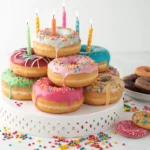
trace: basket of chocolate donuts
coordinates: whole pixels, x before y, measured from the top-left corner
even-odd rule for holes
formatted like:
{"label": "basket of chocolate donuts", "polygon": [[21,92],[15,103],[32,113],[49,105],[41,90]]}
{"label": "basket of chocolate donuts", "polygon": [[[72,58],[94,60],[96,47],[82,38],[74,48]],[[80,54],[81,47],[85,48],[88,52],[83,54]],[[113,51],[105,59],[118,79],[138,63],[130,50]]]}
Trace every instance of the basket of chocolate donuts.
{"label": "basket of chocolate donuts", "polygon": [[150,66],[140,66],[135,69],[135,73],[124,77],[123,79],[125,83],[125,90],[126,94],[133,98],[134,98],[138,100],[150,101]]}

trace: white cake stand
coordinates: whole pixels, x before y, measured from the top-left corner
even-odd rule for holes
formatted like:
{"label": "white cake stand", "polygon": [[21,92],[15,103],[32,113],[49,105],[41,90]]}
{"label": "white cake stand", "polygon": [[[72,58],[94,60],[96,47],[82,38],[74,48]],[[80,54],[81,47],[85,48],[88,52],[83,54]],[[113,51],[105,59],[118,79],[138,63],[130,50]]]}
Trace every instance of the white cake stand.
{"label": "white cake stand", "polygon": [[21,108],[17,106],[15,102],[20,103],[21,103],[21,101],[13,100],[11,100],[2,95],[2,97],[0,100],[0,117],[3,123],[7,125],[7,126],[18,130],[19,131],[37,136],[46,137],[58,136],[69,137],[76,137],[85,136],[107,130],[113,127],[119,117],[119,112],[120,114],[121,109],[123,109],[123,102],[121,99],[118,103],[112,104],[108,106],[92,106],[83,104],[80,109],[74,112],[66,114],[62,114],[60,115],[44,113],[36,109],[33,104],[32,101],[28,101],[22,102]]}

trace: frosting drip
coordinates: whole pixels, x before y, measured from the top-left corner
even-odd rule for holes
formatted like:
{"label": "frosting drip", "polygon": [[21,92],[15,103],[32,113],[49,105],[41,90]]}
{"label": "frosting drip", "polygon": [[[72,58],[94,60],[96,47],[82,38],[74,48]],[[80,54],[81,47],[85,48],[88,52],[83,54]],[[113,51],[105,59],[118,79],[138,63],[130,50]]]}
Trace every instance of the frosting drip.
{"label": "frosting drip", "polygon": [[79,42],[80,42],[80,38],[78,33],[75,31],[69,28],[57,27],[56,30],[56,36],[53,36],[51,33],[51,28],[47,28],[42,30],[38,33],[37,41],[43,44],[45,44],[56,48],[57,52],[60,48],[65,47],[76,44]]}
{"label": "frosting drip", "polygon": [[110,54],[108,50],[102,47],[98,46],[96,46],[92,45],[90,51],[91,52],[86,52],[86,48],[87,46],[86,45],[82,45],[81,49],[79,54],[82,55],[88,56],[93,59],[96,63],[101,63],[99,62],[107,61],[107,65],[109,65],[110,59]]}
{"label": "frosting drip", "polygon": [[104,93],[107,91],[107,88],[108,84],[110,88],[110,92],[115,92],[119,90],[121,89],[119,88],[124,88],[124,82],[119,78],[118,77],[106,74],[99,74],[98,78],[90,85],[85,88],[85,91],[91,92]]}
{"label": "frosting drip", "polygon": [[10,61],[14,63],[15,64],[27,67],[36,67],[40,68],[40,66],[44,66],[43,67],[48,65],[48,64],[51,60],[50,58],[36,55],[33,50],[32,48],[32,55],[28,56],[27,52],[27,48],[22,48],[19,50],[17,50],[12,53],[10,59]]}
{"label": "frosting drip", "polygon": [[40,79],[35,82],[33,86],[33,90],[35,97],[35,104],[37,104],[37,100],[40,96],[41,97],[48,101],[54,101],[58,103],[66,102],[68,105],[69,106],[71,105],[74,100],[78,100],[79,102],[83,96],[83,89],[81,88],[75,88],[77,89],[66,87],[57,87],[47,78],[49,77],[44,77]]}
{"label": "frosting drip", "polygon": [[72,56],[57,58],[59,59],[55,59],[49,63],[48,68],[53,71],[53,72],[58,73],[62,75],[63,79],[65,79],[68,75],[73,74],[90,73],[96,70],[98,70],[98,66],[97,65],[93,60],[86,56],[78,55],[70,55]]}
{"label": "frosting drip", "polygon": [[18,76],[14,74],[13,73],[10,69],[5,70],[2,74],[1,79],[1,80],[7,83],[9,87],[9,92],[10,90],[9,94],[9,98],[11,98],[11,94],[12,96],[11,91],[12,87],[23,87],[27,88],[31,90],[32,88],[33,83],[39,78],[28,78],[20,76]]}

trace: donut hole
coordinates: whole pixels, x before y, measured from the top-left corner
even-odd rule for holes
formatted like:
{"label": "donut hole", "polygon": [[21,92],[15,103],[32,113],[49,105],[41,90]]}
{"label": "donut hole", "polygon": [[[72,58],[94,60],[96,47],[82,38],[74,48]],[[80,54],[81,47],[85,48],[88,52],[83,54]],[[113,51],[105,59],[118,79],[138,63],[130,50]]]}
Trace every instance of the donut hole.
{"label": "donut hole", "polygon": [[100,79],[97,79],[102,82],[106,82],[110,81],[111,77],[112,76],[105,76]]}

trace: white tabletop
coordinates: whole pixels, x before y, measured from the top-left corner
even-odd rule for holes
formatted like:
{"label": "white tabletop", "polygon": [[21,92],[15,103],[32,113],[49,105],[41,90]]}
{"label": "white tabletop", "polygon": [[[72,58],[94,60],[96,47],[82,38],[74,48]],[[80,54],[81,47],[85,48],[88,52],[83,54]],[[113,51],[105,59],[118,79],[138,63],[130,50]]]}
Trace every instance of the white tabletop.
{"label": "white tabletop", "polygon": [[[54,139],[50,138],[49,139],[38,137],[30,136],[33,138],[31,139],[21,140],[21,143],[18,143],[18,139],[14,138],[3,141],[3,135],[1,135],[3,131],[4,124],[0,123],[0,130],[2,130],[2,132],[0,132],[0,144],[0,148],[4,150],[33,150],[39,148],[39,150],[47,149],[59,149],[57,145],[55,148],[51,148],[54,144]],[[121,77],[128,74],[133,73],[135,68],[136,67],[140,65],[150,65],[150,53],[112,53],[111,64],[112,65],[118,68],[119,72],[120,70]],[[111,130],[104,132],[107,133],[110,137],[111,135],[111,139],[107,141],[109,142],[114,146],[109,149],[116,150],[148,150],[150,149],[148,145],[149,140],[150,138],[150,134],[147,136],[141,139],[131,139],[124,137],[119,134],[115,134],[113,133],[114,129],[111,129]],[[124,97],[128,100],[131,99],[132,101],[128,104],[134,107],[135,106],[141,109],[145,106],[150,106],[150,103],[148,102],[145,103],[134,100],[133,100],[127,96]],[[1,56],[1,63],[0,72],[1,72],[6,68],[8,67],[8,56],[5,55]],[[123,112],[123,109],[120,115],[120,120],[129,119],[131,119],[132,113],[133,112]],[[87,150],[93,150],[95,149],[90,146],[86,145],[85,146],[83,141],[82,146]],[[10,133],[11,132],[15,131],[15,129],[10,129]],[[40,144],[36,141],[40,139]],[[114,144],[115,140],[119,144]],[[77,149],[75,148],[77,147],[73,148],[70,147],[69,149]],[[107,143],[104,144],[106,145],[101,146],[106,147]],[[31,146],[27,146],[30,142]],[[50,141],[53,143],[48,143]],[[125,146],[122,145],[125,144]],[[41,145],[41,147],[38,146]],[[43,147],[46,146],[46,148]],[[107,148],[103,148],[106,149],[108,149]],[[66,149],[61,149],[64,150]]]}

